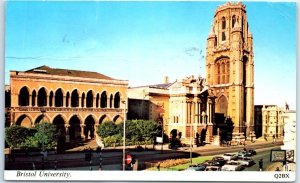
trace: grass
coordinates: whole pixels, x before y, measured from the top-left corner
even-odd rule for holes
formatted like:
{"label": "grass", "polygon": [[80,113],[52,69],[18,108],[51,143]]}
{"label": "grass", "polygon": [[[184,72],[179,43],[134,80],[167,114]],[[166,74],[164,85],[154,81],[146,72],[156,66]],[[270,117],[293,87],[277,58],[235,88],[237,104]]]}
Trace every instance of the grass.
{"label": "grass", "polygon": [[[193,164],[198,164],[204,162],[206,160],[211,160],[213,156],[203,156],[205,157],[201,157],[193,158],[192,161]],[[183,170],[189,167],[190,163],[184,163],[186,164],[177,165],[172,167],[168,167],[171,168],[173,170],[178,170],[176,171],[181,170]]]}
{"label": "grass", "polygon": [[[182,162],[189,162],[187,163],[183,163],[178,165],[167,167],[162,167],[161,166],[160,171],[178,171],[183,170],[189,167],[190,163],[189,164],[190,159],[189,158],[187,159],[177,159],[175,160],[174,158],[174,161],[182,160]],[[204,162],[206,160],[211,160],[213,156],[205,156],[201,157],[193,158],[192,161],[193,164],[198,164]],[[155,163],[154,167],[152,167],[146,170],[155,170],[153,171],[157,170],[156,164]],[[161,164],[165,162],[165,161],[163,161],[159,163],[161,163]],[[170,161],[171,160],[166,160],[166,161]]]}

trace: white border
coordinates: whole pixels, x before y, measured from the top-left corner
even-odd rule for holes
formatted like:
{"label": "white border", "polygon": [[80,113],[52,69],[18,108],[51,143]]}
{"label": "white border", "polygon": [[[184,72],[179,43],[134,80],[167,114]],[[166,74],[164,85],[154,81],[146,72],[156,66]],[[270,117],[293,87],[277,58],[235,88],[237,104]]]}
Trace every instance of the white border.
{"label": "white border", "polygon": [[[80,181],[108,181],[113,179],[113,181],[170,181],[174,182],[185,181],[231,181],[229,182],[238,181],[245,181],[258,182],[265,181],[284,182],[288,182],[295,181],[296,172],[276,172],[272,171],[268,172],[251,171],[239,172],[225,172],[221,171],[217,172],[195,172],[183,171],[179,173],[170,171],[135,171],[137,172],[129,171],[64,171],[21,171],[19,172],[35,173],[35,176],[18,176],[17,178],[18,171],[10,171],[8,170],[4,172],[4,180],[22,180],[26,181],[33,180],[35,181],[40,180],[46,181],[48,180],[55,181],[59,180],[64,181],[71,181],[75,180]],[[57,177],[53,176],[49,177],[45,177],[43,173],[61,173],[62,177]]]}

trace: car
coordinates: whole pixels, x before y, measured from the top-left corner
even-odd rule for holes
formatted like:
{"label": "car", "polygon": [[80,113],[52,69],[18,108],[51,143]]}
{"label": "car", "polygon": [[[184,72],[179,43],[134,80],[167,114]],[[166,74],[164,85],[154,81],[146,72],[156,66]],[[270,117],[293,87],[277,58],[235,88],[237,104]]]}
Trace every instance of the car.
{"label": "car", "polygon": [[253,156],[252,155],[250,152],[246,151],[239,151],[238,154],[238,158],[249,157]]}
{"label": "car", "polygon": [[224,171],[239,171],[243,170],[243,167],[241,163],[236,161],[229,161],[223,166],[222,166],[221,170]]}
{"label": "car", "polygon": [[185,170],[188,171],[204,171],[206,169],[206,165],[202,164],[196,164],[198,165],[193,164],[195,165],[191,165]]}
{"label": "car", "polygon": [[219,156],[216,156],[212,158],[212,161],[215,161],[218,167],[219,166],[223,166],[226,162],[226,161],[223,157]]}
{"label": "car", "polygon": [[254,160],[250,157],[242,157],[238,158],[237,160],[234,160],[240,163],[244,166],[248,166],[246,167],[251,166],[255,164]]}
{"label": "car", "polygon": [[250,150],[246,150],[250,153],[252,154],[250,155],[256,155],[257,154],[255,150],[253,149],[248,149]]}
{"label": "car", "polygon": [[221,171],[221,167],[217,166],[207,166],[204,171]]}
{"label": "car", "polygon": [[207,160],[205,161],[201,164],[208,166],[220,166],[220,163],[212,160]]}
{"label": "car", "polygon": [[239,157],[238,156],[237,154],[230,153],[226,153],[222,156],[226,161],[235,160]]}

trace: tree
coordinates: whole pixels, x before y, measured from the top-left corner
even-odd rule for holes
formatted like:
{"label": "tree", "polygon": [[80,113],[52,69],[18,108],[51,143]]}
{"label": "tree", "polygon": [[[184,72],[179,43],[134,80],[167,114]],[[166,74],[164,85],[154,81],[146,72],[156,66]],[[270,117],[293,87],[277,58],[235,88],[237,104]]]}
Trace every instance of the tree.
{"label": "tree", "polygon": [[35,128],[36,128],[37,132],[34,134],[34,138],[35,138],[38,144],[38,148],[39,147],[47,149],[50,149],[56,147],[57,143],[57,137],[56,126],[50,123],[44,122],[40,122],[42,123],[37,124]]}
{"label": "tree", "polygon": [[101,138],[105,138],[109,136],[112,136],[119,133],[119,130],[116,124],[112,121],[109,121],[105,122],[98,126],[97,133]]}
{"label": "tree", "polygon": [[16,125],[13,125],[13,126],[5,128],[5,139],[8,145],[13,148],[18,148],[21,144],[25,142],[26,139],[32,135],[34,131],[24,127]]}

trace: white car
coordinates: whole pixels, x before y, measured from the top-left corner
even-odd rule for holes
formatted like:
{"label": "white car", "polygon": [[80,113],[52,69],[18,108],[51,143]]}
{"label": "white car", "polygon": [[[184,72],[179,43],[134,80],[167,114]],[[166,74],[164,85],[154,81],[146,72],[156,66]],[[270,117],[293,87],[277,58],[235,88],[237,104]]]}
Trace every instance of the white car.
{"label": "white car", "polygon": [[227,161],[236,160],[238,158],[237,154],[229,153],[225,153],[222,157]]}
{"label": "white car", "polygon": [[221,171],[221,168],[218,166],[207,166],[204,171]]}
{"label": "white car", "polygon": [[234,161],[229,161],[223,166],[222,166],[221,170],[224,171],[241,171],[243,168],[242,164],[240,162]]}
{"label": "white car", "polygon": [[242,166],[251,166],[255,164],[254,160],[250,157],[241,157],[236,160],[236,161],[242,164]]}

